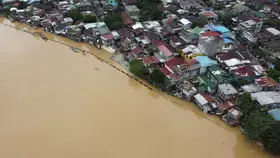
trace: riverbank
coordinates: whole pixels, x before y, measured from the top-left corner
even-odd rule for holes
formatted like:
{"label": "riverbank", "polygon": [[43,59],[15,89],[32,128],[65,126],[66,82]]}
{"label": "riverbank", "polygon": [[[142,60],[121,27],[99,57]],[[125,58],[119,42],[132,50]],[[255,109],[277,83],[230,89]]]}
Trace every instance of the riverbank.
{"label": "riverbank", "polygon": [[[225,149],[228,153],[230,155],[226,157],[250,157],[250,155],[253,157],[264,157],[264,153],[260,152],[258,147],[257,147],[253,144],[245,142],[244,142],[243,138],[238,129],[234,129],[229,127],[222,122],[218,119],[216,118],[202,113],[193,105],[169,96],[161,92],[153,93],[157,91],[151,92],[145,90],[145,93],[152,93],[152,94],[157,96],[159,94],[164,98],[167,100],[171,101],[174,106],[180,108],[181,114],[178,115],[180,119],[176,120],[183,123],[183,121],[185,125],[180,126],[177,126],[183,131],[179,132],[178,130],[175,134],[179,136],[181,132],[184,132],[182,134],[186,135],[190,134],[190,131],[183,130],[186,127],[182,127],[187,124],[189,124],[187,129],[192,131],[193,130],[197,128],[196,126],[202,126],[198,128],[205,128],[205,131],[204,130],[200,130],[196,131],[203,135],[207,131],[216,131],[216,130],[220,131],[221,129],[216,127],[218,126],[213,127],[207,123],[207,125],[202,125],[198,122],[196,121],[203,120],[209,120],[217,125],[221,127],[231,134],[226,137],[222,136],[225,135],[220,133],[218,135],[214,133],[211,132],[212,136],[221,137],[214,141],[210,140],[212,145],[215,144],[217,145],[213,145],[218,148],[227,148]],[[111,67],[115,66],[121,70],[126,71],[120,67],[113,62],[108,58],[112,55],[110,53],[106,54],[105,53],[104,51],[100,52],[83,44],[79,44],[72,42],[69,40],[47,34],[44,34],[49,38],[54,39],[60,42],[64,41],[66,44],[71,45],[80,49],[84,49],[88,51],[93,51],[94,54],[99,57],[106,61],[113,66],[111,66]],[[153,114],[155,115],[159,115],[164,114],[163,117],[175,117],[174,115],[170,116],[169,115],[173,113],[172,106],[168,108],[168,113],[167,111],[162,113],[162,109],[157,109],[157,112]],[[141,99],[139,106],[142,107],[146,107],[145,104],[149,105],[150,109],[147,109],[155,112],[153,106],[152,102],[148,102],[146,103],[144,102],[146,101]],[[193,120],[189,118],[190,116],[186,118],[179,116],[183,113],[181,112],[186,113],[183,115],[194,115],[191,113],[195,113],[195,114],[198,119]],[[226,149],[232,146],[233,143],[236,147],[238,151],[237,153],[232,155],[232,151]],[[206,141],[210,138],[204,136],[198,135],[193,137],[195,137],[195,139],[203,139],[199,141]],[[26,26],[20,24],[16,26],[20,29],[33,29]],[[184,151],[186,146],[188,146],[191,150],[195,144],[192,144],[196,142],[191,141],[191,142],[192,145],[184,145]],[[164,109],[167,108],[165,104],[161,103],[161,105],[155,107]],[[216,143],[220,141],[220,139],[227,139],[220,142],[224,143],[219,145],[217,144]],[[173,125],[169,125],[173,128],[178,122],[176,123],[172,121]],[[182,142],[182,145],[188,142],[188,138]],[[101,72],[103,72],[104,74],[105,68],[99,68]],[[228,155],[225,153],[220,153],[220,156],[223,156]],[[233,136],[235,138],[229,142],[227,140],[228,139],[232,139]],[[117,75],[117,74],[110,71],[113,75]],[[135,85],[134,84],[134,80],[132,84],[136,87],[139,87]],[[140,97],[140,99],[142,95],[138,95],[137,98]],[[131,100],[128,97],[127,100]],[[148,101],[152,101],[149,98]],[[202,147],[206,147],[203,144]],[[222,147],[220,145],[222,145],[226,147]],[[198,155],[197,157],[201,157],[201,154],[200,156]],[[68,53],[71,51],[70,49]],[[82,59],[78,59],[76,60],[80,60]],[[220,151],[216,151],[214,152],[218,152]],[[177,157],[181,157],[179,156],[177,155]],[[149,119],[151,119],[150,116]],[[50,51],[52,50],[51,48]],[[64,55],[66,54],[65,52]],[[102,62],[105,63],[107,62]],[[89,73],[91,72],[86,72]],[[142,94],[145,95],[147,94]]]}

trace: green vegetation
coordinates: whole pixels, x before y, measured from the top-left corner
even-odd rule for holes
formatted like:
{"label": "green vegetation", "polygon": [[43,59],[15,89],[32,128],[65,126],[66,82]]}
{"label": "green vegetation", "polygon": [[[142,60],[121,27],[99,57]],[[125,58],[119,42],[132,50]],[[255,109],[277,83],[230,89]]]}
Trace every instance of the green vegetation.
{"label": "green vegetation", "polygon": [[80,12],[76,11],[70,11],[68,16],[72,18],[74,22],[81,21],[83,20],[83,16]]}
{"label": "green vegetation", "polygon": [[257,110],[256,110],[246,115],[245,116],[243,120],[243,128],[245,132],[247,137],[252,140],[259,141],[263,140],[262,139],[262,135],[269,129],[272,128],[271,126],[275,121],[273,117],[265,112],[261,112]]}
{"label": "green vegetation", "polygon": [[19,9],[23,9],[27,8],[28,4],[28,3],[23,1],[19,1],[19,4],[17,8]]}
{"label": "green vegetation", "polygon": [[242,121],[242,127],[247,138],[251,140],[258,141],[262,142],[265,149],[275,155],[280,154],[280,122],[275,120],[271,115],[267,113],[267,111],[260,108],[259,107],[256,103],[256,102],[252,100],[251,96],[248,92],[243,94],[239,95],[236,100],[237,106],[243,113],[244,117]]}
{"label": "green vegetation", "polygon": [[280,71],[279,71],[275,69],[270,69],[268,73],[268,76],[275,80],[275,81],[280,82]]}
{"label": "green vegetation", "polygon": [[245,79],[240,78],[240,79],[235,80],[230,83],[234,85],[236,85],[234,86],[240,87],[247,84],[251,84],[249,83],[251,82]]}
{"label": "green vegetation", "polygon": [[150,75],[153,82],[156,83],[164,83],[164,79],[165,75],[158,69],[154,69],[151,74],[152,75]]}
{"label": "green vegetation", "polygon": [[236,99],[237,107],[241,110],[244,115],[250,114],[251,112],[255,111],[257,106],[253,100],[252,99],[250,93],[245,93],[241,95],[239,95]]}
{"label": "green vegetation", "polygon": [[83,22],[88,23],[92,23],[97,21],[97,19],[95,15],[87,14],[83,16]]}
{"label": "green vegetation", "polygon": [[161,19],[163,15],[163,11],[161,11],[158,7],[161,3],[161,1],[159,0],[139,0],[138,3],[137,7],[141,10],[140,15],[140,21],[155,20],[159,20]]}
{"label": "green vegetation", "polygon": [[123,25],[121,14],[119,12],[117,13],[116,13],[112,15],[107,15],[104,19],[104,21],[110,30],[113,30],[118,29],[124,26]]}
{"label": "green vegetation", "polygon": [[195,28],[196,26],[201,27],[203,27],[206,23],[207,25],[207,17],[203,16],[200,16],[196,21],[192,23],[191,28]]}
{"label": "green vegetation", "polygon": [[270,128],[268,129],[263,133],[262,137],[262,141],[265,149],[275,155],[279,155],[280,153],[280,122],[278,121],[270,125],[274,128]]}
{"label": "green vegetation", "polygon": [[130,60],[129,67],[130,72],[131,72],[135,75],[141,78],[142,78],[149,75],[149,72],[147,68],[146,68],[141,60],[132,60],[131,62]]}
{"label": "green vegetation", "polygon": [[278,0],[276,1],[279,6],[280,4],[280,0]]}

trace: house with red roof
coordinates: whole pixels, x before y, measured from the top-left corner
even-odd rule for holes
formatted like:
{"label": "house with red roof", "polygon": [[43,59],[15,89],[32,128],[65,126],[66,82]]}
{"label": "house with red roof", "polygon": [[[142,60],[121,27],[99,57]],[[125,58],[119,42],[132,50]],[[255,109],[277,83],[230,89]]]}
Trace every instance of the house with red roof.
{"label": "house with red roof", "polygon": [[276,81],[269,77],[263,76],[265,77],[262,77],[255,79],[254,83],[259,87],[263,90],[261,91],[272,91],[279,90],[280,88],[280,84],[276,82]]}
{"label": "house with red roof", "polygon": [[196,77],[201,73],[199,73],[200,71],[200,63],[195,59],[189,59],[184,62],[184,64],[178,65],[177,64],[174,68],[174,70],[180,77],[180,78],[184,79],[188,79]]}
{"label": "house with red roof", "polygon": [[143,58],[143,62],[146,67],[150,68],[150,67],[154,68],[158,67],[160,62],[156,56],[146,56]]}
{"label": "house with red roof", "polygon": [[158,59],[162,61],[160,62],[163,62],[172,58],[173,56],[174,51],[171,46],[166,43],[166,42],[159,40],[153,40],[152,43],[152,47],[156,49],[158,52],[161,58],[162,59]]}
{"label": "house with red roof", "polygon": [[244,65],[240,66],[230,67],[229,70],[233,77],[233,78],[238,79],[244,79],[249,81],[252,82],[255,78],[260,77],[264,75],[264,72],[259,71],[253,67],[255,66],[253,65]]}
{"label": "house with red roof", "polygon": [[127,14],[128,13],[122,12],[121,13],[122,20],[124,25],[129,26],[135,23],[134,22]]}
{"label": "house with red roof", "polygon": [[204,11],[199,14],[203,16],[204,16],[210,21],[214,21],[218,19],[218,17],[214,12],[210,11]]}
{"label": "house with red roof", "polygon": [[146,55],[144,51],[138,46],[137,46],[133,48],[132,49],[132,54],[135,58],[140,59],[141,59]]}

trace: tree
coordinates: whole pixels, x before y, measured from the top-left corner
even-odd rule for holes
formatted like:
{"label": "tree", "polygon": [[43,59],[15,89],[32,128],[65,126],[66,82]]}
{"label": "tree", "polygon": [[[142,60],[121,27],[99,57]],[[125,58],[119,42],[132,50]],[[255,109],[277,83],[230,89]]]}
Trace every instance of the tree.
{"label": "tree", "polygon": [[77,21],[83,20],[83,16],[80,12],[76,11],[70,11],[69,13],[69,17],[71,17],[75,23]]}
{"label": "tree", "polygon": [[244,115],[248,115],[249,114],[257,109],[257,105],[255,103],[252,99],[250,93],[245,93],[240,95],[239,95],[236,100],[237,107],[241,110]]}
{"label": "tree", "polygon": [[240,87],[247,84],[251,84],[249,83],[251,82],[245,79],[239,78],[241,79],[239,79],[232,81],[232,84],[238,87]]}
{"label": "tree", "polygon": [[16,8],[21,9],[25,9],[28,5],[28,3],[24,1],[20,1],[18,7]]}
{"label": "tree", "polygon": [[280,123],[278,120],[277,122],[275,121],[271,126],[271,127],[266,130],[262,136],[262,142],[264,146],[265,149],[275,155],[280,155]]}
{"label": "tree", "polygon": [[280,82],[280,71],[279,71],[275,69],[270,69],[268,73],[268,76],[275,80],[275,81]]}
{"label": "tree", "polygon": [[118,11],[118,13],[116,13],[112,15],[107,15],[104,19],[104,21],[110,30],[113,30],[121,28],[123,26],[122,17],[121,19],[121,15]]}
{"label": "tree", "polygon": [[149,73],[148,69],[146,68],[141,60],[132,60],[131,62],[130,60],[129,67],[130,72],[131,72],[137,76],[142,78],[143,77],[148,75]]}
{"label": "tree", "polygon": [[95,15],[87,14],[88,15],[84,15],[83,18],[83,22],[88,23],[92,23],[97,21],[97,19]]}
{"label": "tree", "polygon": [[280,0],[277,0],[277,4],[280,5]]}
{"label": "tree", "polygon": [[195,28],[196,26],[201,27],[203,27],[206,23],[207,25],[207,17],[206,17],[202,15],[202,16],[199,17],[196,21],[192,23],[191,28]]}
{"label": "tree", "polygon": [[244,130],[245,134],[249,139],[257,141],[261,141],[262,140],[262,136],[266,131],[270,129],[271,126],[274,122],[275,121],[273,117],[265,112],[261,112],[257,110],[255,110],[249,114],[245,115],[242,126]]}
{"label": "tree", "polygon": [[151,74],[151,78],[154,83],[163,83],[164,81],[164,79],[165,75],[158,69],[154,69]]}

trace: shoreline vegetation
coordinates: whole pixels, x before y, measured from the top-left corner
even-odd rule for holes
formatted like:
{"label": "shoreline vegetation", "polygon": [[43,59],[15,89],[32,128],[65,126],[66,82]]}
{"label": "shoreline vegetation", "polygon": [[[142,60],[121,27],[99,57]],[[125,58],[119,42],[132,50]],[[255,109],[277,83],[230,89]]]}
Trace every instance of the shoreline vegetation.
{"label": "shoreline vegetation", "polygon": [[[169,99],[158,93],[157,90],[163,92],[167,92],[154,83],[157,81],[161,84],[161,77],[156,77],[162,75],[159,71],[155,70],[147,76],[148,70],[138,70],[137,71],[137,67],[143,63],[139,63],[135,60],[134,63],[130,63],[130,68],[134,64],[139,65],[135,67],[136,70],[128,69],[129,73],[121,69],[102,58],[92,52],[84,50],[62,42],[52,39],[48,39],[43,33],[39,32],[34,32],[26,30],[20,29],[15,26],[3,23],[0,24],[10,27],[30,34],[34,36],[40,36],[43,40],[47,41],[51,41],[68,47],[76,53],[82,52],[83,55],[89,54],[92,55],[102,62],[103,62],[110,66],[129,77],[136,81],[150,90],[153,91],[161,96],[165,99],[174,103],[179,104]],[[278,132],[277,129],[270,131],[272,126],[280,127],[279,122],[275,121],[275,122],[269,124],[265,130],[253,129],[259,127],[253,126],[257,123],[253,121],[262,121],[261,127],[266,127],[265,123],[272,119],[267,117],[267,115],[260,113],[262,109],[256,109],[252,108],[250,109],[246,109],[248,113],[252,111],[255,113],[248,115],[245,114],[245,116],[242,120],[247,119],[244,124],[241,125],[241,132],[247,139],[257,143],[262,148],[266,148],[266,151],[270,151],[270,153],[279,154],[271,151],[273,149],[272,145],[277,146],[278,139],[273,139],[273,135]],[[252,98],[248,98],[247,93],[238,97],[240,104],[250,104],[246,102]],[[222,126],[210,119],[201,112],[195,112],[210,121],[223,128]],[[251,136],[249,132],[245,132],[246,128],[250,130],[255,135]],[[252,118],[256,118],[255,115],[258,115],[257,119],[251,121]],[[272,141],[265,141],[263,140],[266,136],[267,140],[274,140]],[[144,71],[144,74],[136,74]],[[167,94],[174,97],[179,98],[168,93]],[[123,66],[115,61],[114,62],[123,67]],[[190,102],[195,104],[194,100]],[[104,50],[108,52],[105,48]],[[252,105],[252,102],[249,103]],[[263,118],[260,116],[264,116]],[[21,23],[24,24],[26,23]]]}

